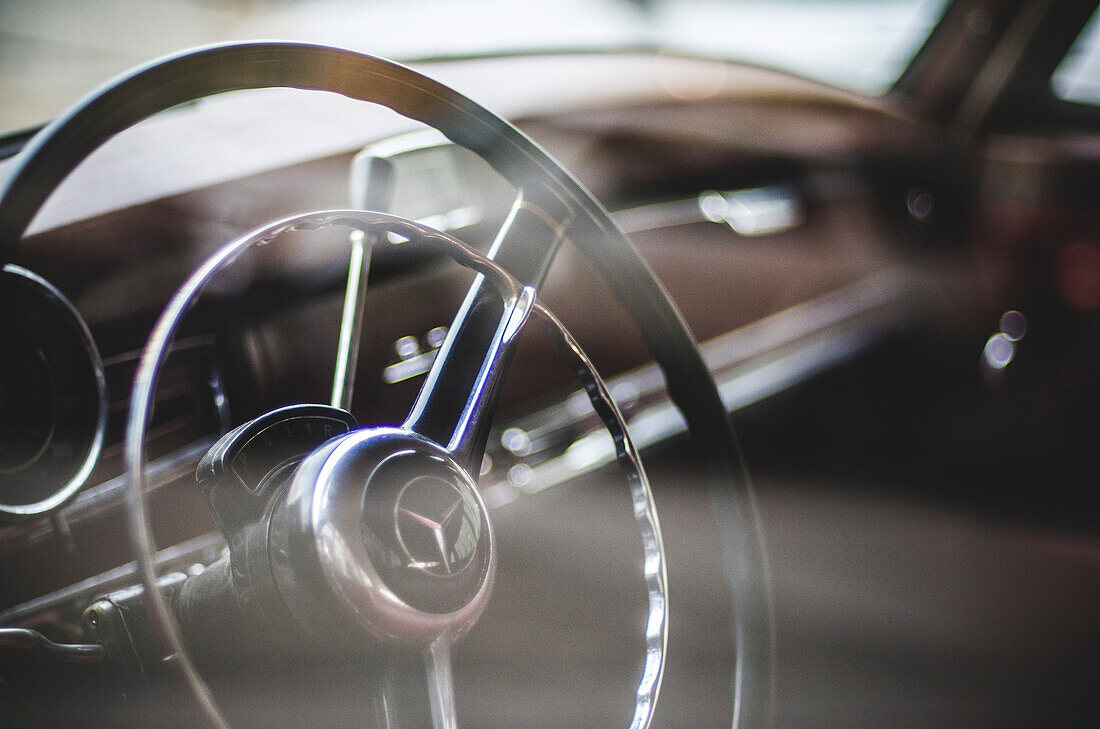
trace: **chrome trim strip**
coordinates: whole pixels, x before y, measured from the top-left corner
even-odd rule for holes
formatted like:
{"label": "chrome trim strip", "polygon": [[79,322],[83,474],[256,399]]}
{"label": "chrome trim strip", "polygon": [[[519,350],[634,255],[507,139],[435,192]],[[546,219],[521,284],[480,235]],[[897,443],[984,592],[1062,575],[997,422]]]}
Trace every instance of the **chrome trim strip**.
{"label": "chrome trim strip", "polygon": [[[7,609],[0,612],[0,626],[13,626],[76,602],[89,602],[98,596],[132,584],[137,574],[136,562],[131,562],[72,585]],[[187,569],[196,564],[208,564],[218,558],[225,547],[224,537],[216,532],[191,539],[158,552],[156,558],[157,567],[162,572]]]}
{"label": "chrome trim strip", "polygon": [[395,384],[427,373],[431,368],[438,353],[438,348],[416,355],[408,359],[396,362],[385,367],[382,374],[383,381],[388,384]]}
{"label": "chrome trim strip", "polygon": [[704,190],[694,197],[667,201],[617,211],[612,215],[620,228],[628,234],[677,226],[708,222],[725,224],[734,232],[743,237],[755,237],[778,233],[800,225],[804,218],[802,197],[793,185],[784,184],[763,187],[725,191]]}
{"label": "chrome trim strip", "polygon": [[[714,374],[727,410],[734,412],[788,388],[853,357],[909,320],[915,313],[915,290],[899,270],[887,269],[818,298],[797,305],[701,344],[704,359]],[[577,390],[558,403],[502,424],[492,434],[487,452],[493,467],[481,477],[483,495],[490,508],[500,508],[524,494],[536,493],[615,461],[613,442],[588,404],[586,392]],[[652,446],[685,431],[683,416],[667,397],[658,367],[647,365],[609,380],[609,387],[628,416],[628,429],[638,449]]]}
{"label": "chrome trim strip", "polygon": [[[59,512],[70,525],[78,524],[119,506],[123,502],[128,485],[128,477],[123,474],[79,493],[76,498]],[[177,480],[193,473],[199,460],[216,440],[214,437],[197,441],[148,464],[146,480],[149,494]],[[38,521],[14,525],[0,529],[0,554],[31,546],[56,535],[54,527],[48,519],[44,518]]]}

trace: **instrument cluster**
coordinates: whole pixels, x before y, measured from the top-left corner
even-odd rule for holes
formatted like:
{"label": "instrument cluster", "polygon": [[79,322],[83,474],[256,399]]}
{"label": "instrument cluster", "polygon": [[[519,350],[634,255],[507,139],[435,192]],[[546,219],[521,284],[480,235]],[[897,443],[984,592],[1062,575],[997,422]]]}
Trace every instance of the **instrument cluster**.
{"label": "instrument cluster", "polygon": [[95,464],[103,443],[107,414],[106,388],[102,360],[86,324],[66,298],[56,288],[36,274],[15,265],[5,265],[0,273],[0,344],[0,516],[9,520],[40,516],[62,506],[81,488]]}

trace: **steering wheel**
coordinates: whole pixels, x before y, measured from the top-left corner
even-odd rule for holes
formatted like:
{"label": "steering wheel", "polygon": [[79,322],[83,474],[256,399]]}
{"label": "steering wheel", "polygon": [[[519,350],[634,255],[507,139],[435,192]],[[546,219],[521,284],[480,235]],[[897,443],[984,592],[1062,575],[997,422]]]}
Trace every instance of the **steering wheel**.
{"label": "steering wheel", "polygon": [[[568,239],[600,270],[616,300],[635,321],[647,350],[664,372],[670,397],[683,414],[714,498],[733,610],[736,662],[731,671],[734,727],[769,725],[773,698],[772,630],[766,568],[752,492],[725,408],[689,329],[660,283],[601,205],[544,151],[510,124],[451,89],[403,66],[352,51],[299,43],[250,43],[207,47],[159,61],[117,79],[72,107],[28,142],[0,190],[0,258],[8,258],[49,194],[78,164],[109,138],[155,113],[220,92],[276,87],[327,91],[378,104],[434,128],[479,156],[518,190],[517,201],[486,258],[447,235],[392,216],[354,211],[315,213],[275,222],[231,243],[191,277],[151,334],[136,381],[127,433],[131,528],[156,630],[175,653],[211,720],[225,724],[187,657],[173,612],[158,588],[142,494],[144,432],[159,359],[195,288],[237,252],[291,227],[344,224],[374,235],[391,231],[429,243],[478,272],[406,422],[400,429],[360,429],[343,419],[345,434],[320,444],[299,462],[259,523],[216,487],[207,490],[217,520],[231,543],[249,544],[261,530],[273,557],[274,587],[297,618],[320,608],[337,625],[397,649],[414,645],[423,650],[429,670],[428,689],[436,729],[454,727],[449,669],[431,670],[449,663],[449,642],[474,623],[491,590],[494,566],[492,532],[469,470],[480,463],[503,377],[512,358],[516,331],[530,315],[540,320],[573,363],[616,442],[618,455],[642,499],[640,524],[651,523],[658,546],[660,535],[646,482],[624,424],[592,366],[557,321],[537,303],[538,290],[561,242]],[[308,410],[269,414],[227,435],[200,465],[200,475],[227,473],[242,441],[242,428],[252,436],[273,423],[342,421],[338,407],[320,413]],[[334,405],[349,403],[362,297],[353,255]],[[421,544],[409,546],[400,526],[375,540],[369,515],[381,512],[420,521]],[[647,663],[648,677],[643,677],[633,727],[648,726],[661,672]],[[327,547],[349,550],[336,567],[317,558],[320,532],[334,539]],[[228,564],[209,574],[203,584],[231,583],[250,567]],[[310,595],[340,593],[345,613],[330,615]],[[403,556],[403,576],[396,576],[390,563],[395,552]],[[342,537],[357,529],[366,537],[350,548]],[[437,541],[440,560],[419,559]],[[393,610],[393,595],[413,612]],[[424,516],[447,500],[441,516]],[[196,595],[224,594],[204,586]],[[435,615],[435,620],[409,620],[409,616]],[[459,536],[443,534],[455,523]]]}

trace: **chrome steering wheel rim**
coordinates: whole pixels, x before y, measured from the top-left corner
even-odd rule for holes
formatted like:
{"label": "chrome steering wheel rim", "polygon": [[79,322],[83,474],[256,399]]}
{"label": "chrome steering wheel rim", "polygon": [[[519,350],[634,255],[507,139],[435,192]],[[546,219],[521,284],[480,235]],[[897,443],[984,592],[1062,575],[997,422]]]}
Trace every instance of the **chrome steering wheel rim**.
{"label": "chrome steering wheel rim", "polygon": [[439,130],[452,141],[476,153],[519,190],[529,211],[548,220],[560,232],[548,253],[520,273],[504,260],[500,262],[525,284],[540,282],[561,238],[567,237],[600,270],[617,300],[637,324],[643,342],[664,373],[672,400],[681,410],[706,471],[724,538],[723,551],[734,614],[735,663],[732,670],[733,726],[770,726],[774,699],[773,630],[767,568],[754,497],[723,403],[688,327],[654,275],[604,209],[568,172],[513,126],[459,93],[404,66],[360,53],[312,44],[264,42],[210,46],[157,61],[115,80],[86,97],[36,135],[23,150],[0,187],[0,260],[8,259],[52,190],[84,159],[114,135],[157,112],[216,93],[248,89],[287,87],[331,92],[379,104]]}

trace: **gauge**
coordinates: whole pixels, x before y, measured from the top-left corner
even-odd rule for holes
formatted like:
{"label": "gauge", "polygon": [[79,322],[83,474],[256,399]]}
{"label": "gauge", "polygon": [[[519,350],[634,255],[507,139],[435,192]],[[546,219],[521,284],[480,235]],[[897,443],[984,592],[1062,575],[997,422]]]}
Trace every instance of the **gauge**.
{"label": "gauge", "polygon": [[94,466],[103,442],[107,410],[102,362],[85,322],[59,291],[43,279],[19,266],[5,265],[0,273],[0,518],[32,517],[44,514],[66,503],[81,487]]}
{"label": "gauge", "polygon": [[305,456],[330,439],[354,429],[357,425],[356,419],[347,411],[325,405],[301,404],[280,408],[239,426],[225,435],[208,451],[197,467],[196,476],[205,492],[220,528],[227,534],[238,531],[243,525],[259,518],[264,512],[273,493],[285,483],[297,465]]}

